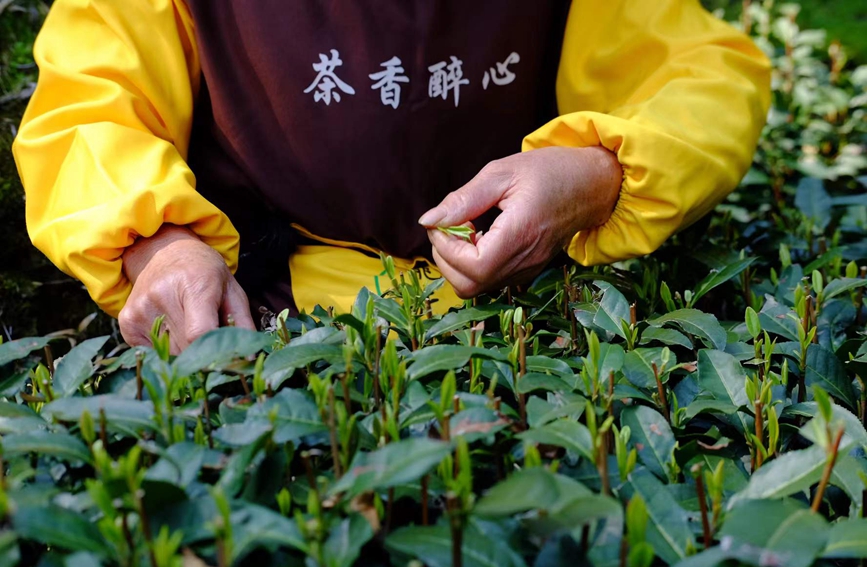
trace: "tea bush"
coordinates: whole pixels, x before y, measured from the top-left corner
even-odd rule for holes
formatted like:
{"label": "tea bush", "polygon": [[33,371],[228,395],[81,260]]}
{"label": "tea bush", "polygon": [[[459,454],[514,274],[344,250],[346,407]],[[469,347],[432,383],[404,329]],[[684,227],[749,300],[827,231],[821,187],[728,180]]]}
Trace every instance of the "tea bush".
{"label": "tea bush", "polygon": [[430,295],[442,281],[423,287],[415,273],[396,273],[389,258],[382,259],[392,289],[380,296],[363,289],[349,315],[323,309],[295,318],[273,314],[263,334],[230,327],[208,333],[175,358],[157,320],[151,348],[126,348],[110,336],[86,339],[87,319],[78,329],[0,344],[0,564],[57,566],[310,565],[613,566],[854,565],[867,558],[867,405],[864,289],[867,285],[867,158],[864,154],[867,68],[848,65],[839,46],[826,50],[822,32],[798,29],[795,6],[770,11],[753,3],[743,21],[774,60],[775,103],[757,157],[743,187],[705,225],[689,229],[651,257],[595,269],[570,266],[545,271],[529,286],[478,299],[443,316],[432,316]]}

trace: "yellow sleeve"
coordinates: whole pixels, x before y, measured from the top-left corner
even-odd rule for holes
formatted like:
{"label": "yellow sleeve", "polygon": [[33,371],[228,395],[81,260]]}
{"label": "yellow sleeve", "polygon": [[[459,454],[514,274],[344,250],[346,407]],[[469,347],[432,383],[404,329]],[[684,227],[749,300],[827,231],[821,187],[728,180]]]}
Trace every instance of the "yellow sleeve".
{"label": "yellow sleeve", "polygon": [[770,62],[746,36],[708,14],[696,0],[607,0],[603,2],[573,2],[567,23],[557,83],[560,116],[525,138],[524,151],[547,146],[583,147],[601,145],[616,153],[625,173],[619,199],[611,218],[602,226],[575,234],[567,250],[572,258],[585,265],[608,263],[652,252],[676,231],[699,219],[735,188],[750,164],[770,103]]}
{"label": "yellow sleeve", "polygon": [[38,85],[25,114],[13,150],[26,195],[26,223],[32,242],[62,270],[85,284],[92,297],[107,313],[117,316],[132,288],[121,267],[122,251],[139,236],[152,236],[163,223],[187,226],[222,255],[233,270],[237,262],[238,234],[226,216],[195,191],[195,178],[185,162],[200,71],[191,17],[181,0],[56,0],[35,45],[34,54],[40,70]]}

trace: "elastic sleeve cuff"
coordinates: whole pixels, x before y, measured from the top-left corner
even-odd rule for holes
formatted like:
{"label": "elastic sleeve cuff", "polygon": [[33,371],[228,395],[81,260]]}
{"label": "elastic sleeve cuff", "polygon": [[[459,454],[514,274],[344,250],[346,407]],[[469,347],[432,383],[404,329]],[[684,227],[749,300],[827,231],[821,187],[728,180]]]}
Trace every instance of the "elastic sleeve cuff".
{"label": "elastic sleeve cuff", "polygon": [[[34,199],[28,203],[27,214],[28,227],[34,245],[45,253],[63,272],[83,282],[92,299],[106,312],[116,318],[133,288],[122,269],[122,253],[139,237],[151,237],[165,223],[187,227],[223,256],[233,273],[237,267],[239,236],[228,217],[195,190],[195,177],[170,144],[161,144],[163,169],[149,181],[140,175],[138,188],[123,192],[109,189],[107,183],[99,188],[101,177],[94,171],[92,159],[85,159],[78,153],[86,151],[89,144],[80,136],[72,145],[61,175],[63,179],[89,179],[90,185],[66,185],[57,191],[79,191],[80,201],[90,205],[76,211],[68,201]],[[132,155],[138,155],[134,135],[125,139]],[[147,147],[150,152],[158,151],[151,141]],[[136,160],[124,161],[127,167]],[[77,167],[82,171],[68,171]]]}
{"label": "elastic sleeve cuff", "polygon": [[[207,244],[219,252],[233,273],[237,267],[238,247],[239,238],[227,217],[213,207],[203,206],[202,197],[177,194],[171,203],[158,203],[152,194],[142,194],[106,214],[128,217],[137,216],[139,222],[124,226],[94,225],[85,218],[59,223],[64,226],[49,227],[34,236],[34,243],[39,247],[41,241],[57,238],[57,233],[75,235],[66,238],[66,247],[69,251],[66,265],[62,267],[63,271],[82,282],[97,305],[111,316],[117,317],[131,293],[132,285],[124,273],[121,257],[126,247],[132,244],[136,238],[152,236],[165,223],[188,227]],[[196,209],[205,215],[197,218],[179,211]]]}
{"label": "elastic sleeve cuff", "polygon": [[[579,232],[573,237],[566,250],[570,257],[584,265],[606,264],[648,254],[656,250],[664,241],[678,230],[695,221],[713,208],[737,183],[740,175],[695,147],[636,121],[596,112],[578,112],[558,117],[526,137],[523,143],[523,151],[552,146],[579,147],[602,146],[616,154],[623,170],[623,181],[617,203],[608,221],[597,227]],[[701,178],[701,183],[689,182]]]}

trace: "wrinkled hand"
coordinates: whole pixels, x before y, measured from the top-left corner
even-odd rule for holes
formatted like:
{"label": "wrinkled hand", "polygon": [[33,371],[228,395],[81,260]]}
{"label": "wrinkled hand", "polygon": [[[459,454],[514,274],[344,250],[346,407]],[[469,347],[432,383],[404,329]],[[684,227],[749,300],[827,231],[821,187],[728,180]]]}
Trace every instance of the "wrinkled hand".
{"label": "wrinkled hand", "polygon": [[236,326],[255,330],[246,294],[234,278],[221,256],[187,228],[165,225],[153,237],[140,239],[123,253],[123,267],[133,286],[133,290],[118,318],[120,329],[125,341],[131,345],[150,345],[150,329],[159,315],[166,315],[164,324],[169,332],[172,354],[177,354],[199,336],[226,323],[231,313]]}
{"label": "wrinkled hand", "polygon": [[[617,200],[622,180],[622,169],[614,154],[602,147],[578,148],[550,147],[513,155],[490,163],[466,185],[448,195],[439,205],[422,216],[419,223],[428,228],[428,235],[433,247],[433,257],[443,276],[451,283],[460,298],[469,298],[484,292],[528,281],[537,275],[552,258],[569,243],[576,232],[601,225],[609,218]],[[478,233],[471,243],[446,234],[435,228],[469,224],[494,206],[502,211],[486,234]]]}

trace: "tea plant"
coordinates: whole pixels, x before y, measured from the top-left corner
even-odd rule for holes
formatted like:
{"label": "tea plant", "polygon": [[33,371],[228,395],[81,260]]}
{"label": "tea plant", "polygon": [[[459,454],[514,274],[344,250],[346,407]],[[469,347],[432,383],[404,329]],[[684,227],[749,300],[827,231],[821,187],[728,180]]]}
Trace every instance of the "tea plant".
{"label": "tea plant", "polygon": [[[425,285],[417,273],[397,273],[390,258],[382,258],[390,289],[379,295],[363,289],[350,314],[321,309],[296,317],[273,315],[267,333],[228,327],[204,335],[176,358],[169,355],[168,338],[155,321],[151,347],[124,348],[108,336],[83,340],[83,329],[0,344],[0,564],[54,566],[309,565],[602,566],[856,565],[867,558],[867,387],[866,307],[867,259],[864,141],[865,71],[822,53],[818,34],[799,30],[791,6],[773,12],[768,2],[750,4],[748,26],[773,57],[777,71],[775,111],[744,186],[705,227],[691,229],[648,258],[588,270],[570,265],[546,270],[528,286],[477,299],[442,316],[432,314],[432,295],[442,281]],[[458,227],[451,234],[472,239],[472,231]]]}
{"label": "tea plant", "polygon": [[2,548],[7,563],[177,565],[198,556],[207,564],[228,565],[259,561],[318,565],[401,564],[414,558],[430,565],[558,565],[583,559],[591,565],[716,565],[728,560],[758,565],[810,565],[818,559],[867,557],[867,521],[861,519],[865,494],[865,399],[861,385],[867,348],[856,330],[866,283],[853,263],[838,277],[790,278],[804,269],[794,262],[780,271],[779,282],[757,310],[747,306],[742,322],[726,323],[693,307],[702,292],[732,284],[752,263],[740,260],[672,298],[664,291],[661,311],[642,318],[616,286],[573,268],[546,271],[528,289],[433,318],[425,308],[430,294],[413,274],[396,274],[384,259],[395,288],[381,297],[362,291],[351,313],[332,317],[324,309],[300,318],[278,317],[272,334],[227,327],[203,336],[175,359],[168,355],[168,336],[153,329],[153,346],[100,355],[109,337],[85,340],[51,365],[52,337],[16,340],[0,346],[0,364],[5,369],[0,416],[3,457],[0,510],[7,519]]}

